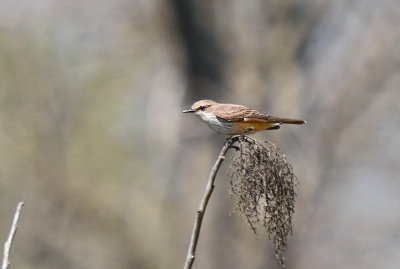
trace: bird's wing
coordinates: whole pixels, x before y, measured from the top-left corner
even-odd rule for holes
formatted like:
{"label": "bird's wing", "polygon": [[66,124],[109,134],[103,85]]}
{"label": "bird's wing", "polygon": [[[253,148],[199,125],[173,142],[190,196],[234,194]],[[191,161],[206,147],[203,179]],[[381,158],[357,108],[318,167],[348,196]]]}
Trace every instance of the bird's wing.
{"label": "bird's wing", "polygon": [[255,110],[250,109],[244,106],[238,105],[229,105],[219,104],[212,107],[212,112],[218,117],[225,120],[230,121],[242,121],[252,123],[273,123],[302,124],[306,121],[301,120],[281,118],[270,116],[265,115]]}
{"label": "bird's wing", "polygon": [[220,104],[222,105],[217,105],[213,106],[212,111],[216,116],[225,120],[230,121],[235,121],[256,122],[271,122],[270,119],[271,117],[264,115],[263,114],[259,112],[240,105],[229,105]]}

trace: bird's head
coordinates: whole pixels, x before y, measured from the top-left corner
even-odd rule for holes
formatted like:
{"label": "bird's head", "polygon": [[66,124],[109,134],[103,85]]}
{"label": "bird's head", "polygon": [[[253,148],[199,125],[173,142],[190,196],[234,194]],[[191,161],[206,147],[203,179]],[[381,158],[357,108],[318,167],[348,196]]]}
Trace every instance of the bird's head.
{"label": "bird's head", "polygon": [[201,100],[196,102],[190,107],[192,108],[188,110],[184,110],[183,113],[194,113],[206,110],[206,109],[212,105],[217,104],[217,103],[211,100]]}

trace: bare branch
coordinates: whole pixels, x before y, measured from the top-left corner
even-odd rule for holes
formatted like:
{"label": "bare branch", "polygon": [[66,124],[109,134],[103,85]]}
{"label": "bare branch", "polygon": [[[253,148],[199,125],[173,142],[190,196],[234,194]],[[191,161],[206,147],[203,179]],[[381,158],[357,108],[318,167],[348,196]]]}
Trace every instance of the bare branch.
{"label": "bare branch", "polygon": [[10,264],[9,259],[10,251],[13,240],[16,233],[19,219],[20,213],[24,204],[24,202],[19,202],[16,209],[11,227],[8,237],[4,244],[3,258],[2,265],[1,269],[8,269]]}
{"label": "bare branch", "polygon": [[195,253],[198,241],[201,226],[204,214],[208,203],[214,188],[214,183],[216,175],[221,165],[225,158],[225,155],[229,148],[238,140],[238,135],[227,140],[218,157],[211,171],[205,191],[198,210],[196,216],[189,247],[184,269],[191,269],[195,258]]}

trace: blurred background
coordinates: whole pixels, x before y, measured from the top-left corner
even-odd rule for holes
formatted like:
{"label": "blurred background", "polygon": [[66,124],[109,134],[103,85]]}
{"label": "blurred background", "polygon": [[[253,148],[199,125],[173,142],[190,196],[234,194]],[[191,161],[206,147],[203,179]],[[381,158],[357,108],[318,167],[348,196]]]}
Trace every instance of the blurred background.
{"label": "blurred background", "polygon": [[[400,3],[396,0],[305,0],[225,1],[172,0],[56,1],[0,0],[0,241],[6,239],[17,201],[24,200],[25,204],[11,255],[12,268],[83,268],[183,268],[196,210],[203,194],[209,172],[225,140],[192,115],[180,113],[200,98],[229,103],[240,103],[270,115],[304,119],[309,124],[300,126],[284,126],[279,130],[255,134],[256,138],[272,141],[286,154],[300,181],[294,219],[294,234],[290,239],[286,255],[288,268],[397,268],[400,264],[400,116]],[[205,216],[194,268],[280,268],[273,254],[272,243],[263,235],[257,240],[242,218],[232,213],[234,203],[229,195],[228,158],[217,176],[216,187]]]}

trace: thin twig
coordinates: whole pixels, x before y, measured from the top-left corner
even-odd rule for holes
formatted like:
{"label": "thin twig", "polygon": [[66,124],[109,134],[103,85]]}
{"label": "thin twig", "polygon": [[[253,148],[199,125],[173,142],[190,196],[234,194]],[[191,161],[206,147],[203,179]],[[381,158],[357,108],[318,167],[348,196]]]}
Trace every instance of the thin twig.
{"label": "thin twig", "polygon": [[5,269],[9,268],[10,263],[9,260],[10,251],[13,240],[16,233],[19,219],[20,213],[24,204],[24,202],[19,202],[16,209],[11,227],[8,237],[4,244],[3,258],[2,265],[1,269]]}
{"label": "thin twig", "polygon": [[205,191],[196,215],[195,221],[191,237],[191,239],[185,264],[184,269],[191,269],[195,258],[195,253],[198,241],[201,226],[204,214],[208,203],[214,188],[214,183],[216,175],[221,165],[225,158],[225,154],[229,149],[237,140],[239,136],[235,136],[227,140],[218,157],[211,171]]}

